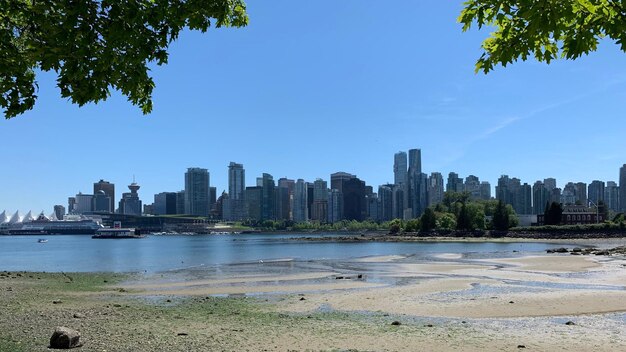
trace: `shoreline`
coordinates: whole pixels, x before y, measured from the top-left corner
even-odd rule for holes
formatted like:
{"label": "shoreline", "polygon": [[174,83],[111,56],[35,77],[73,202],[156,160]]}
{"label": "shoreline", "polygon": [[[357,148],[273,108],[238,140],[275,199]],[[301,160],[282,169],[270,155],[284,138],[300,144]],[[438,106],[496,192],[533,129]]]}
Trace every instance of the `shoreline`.
{"label": "shoreline", "polygon": [[371,256],[344,260],[336,265],[320,260],[303,267],[294,267],[292,263],[252,263],[246,268],[236,267],[237,272],[205,273],[206,277],[197,276],[198,272],[163,273],[146,276],[140,274],[0,272],[0,349],[19,351],[39,351],[44,349],[55,326],[62,325],[79,330],[88,351],[143,351],[238,350],[296,351],[369,350],[404,351],[418,346],[431,351],[455,351],[510,350],[522,345],[539,350],[566,348],[573,351],[606,351],[626,349],[626,274],[624,257],[590,257],[563,255],[530,255],[512,256],[510,252],[494,258],[474,258],[462,253],[435,253],[430,260],[415,261],[415,257],[398,255]]}

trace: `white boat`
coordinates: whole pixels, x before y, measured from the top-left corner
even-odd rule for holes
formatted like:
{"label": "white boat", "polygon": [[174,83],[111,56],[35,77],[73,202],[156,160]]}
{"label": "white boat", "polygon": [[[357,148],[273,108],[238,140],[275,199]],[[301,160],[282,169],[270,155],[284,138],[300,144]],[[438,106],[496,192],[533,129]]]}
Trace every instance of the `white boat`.
{"label": "white boat", "polygon": [[130,228],[104,228],[97,230],[96,234],[91,237],[94,239],[120,239],[141,238],[145,238],[145,235],[141,235],[138,229]]}

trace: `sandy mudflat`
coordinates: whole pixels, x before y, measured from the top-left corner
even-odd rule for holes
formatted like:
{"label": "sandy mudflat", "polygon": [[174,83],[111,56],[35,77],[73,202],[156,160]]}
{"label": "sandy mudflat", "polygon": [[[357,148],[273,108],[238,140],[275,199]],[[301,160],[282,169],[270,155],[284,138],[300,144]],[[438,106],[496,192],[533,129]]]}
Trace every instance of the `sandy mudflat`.
{"label": "sandy mudflat", "polygon": [[[72,274],[73,280],[62,274],[10,274],[0,278],[0,351],[44,351],[54,326],[63,325],[80,330],[86,344],[80,351],[116,352],[121,351],[369,351],[626,351],[626,263],[623,259],[558,255],[469,260],[449,252],[432,262],[401,256],[369,257],[335,263],[294,264],[287,269],[269,270],[267,265],[252,266],[238,273],[198,275],[145,278],[138,277],[118,279],[89,274]],[[238,297],[213,297],[234,294]]]}

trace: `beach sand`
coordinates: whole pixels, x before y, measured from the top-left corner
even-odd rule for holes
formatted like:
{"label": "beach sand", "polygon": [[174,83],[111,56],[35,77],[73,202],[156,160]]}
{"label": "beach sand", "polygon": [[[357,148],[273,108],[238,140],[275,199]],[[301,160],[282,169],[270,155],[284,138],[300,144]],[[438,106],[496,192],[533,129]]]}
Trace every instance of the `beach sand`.
{"label": "beach sand", "polygon": [[[435,256],[435,261],[416,261],[404,256],[388,256],[360,258],[339,263],[313,263],[312,268],[269,273],[259,265],[259,273],[191,278],[174,275],[159,277],[127,277],[102,280],[91,274],[77,275],[72,281],[59,274],[26,274],[2,278],[0,285],[0,348],[20,348],[25,351],[42,351],[55,325],[66,325],[80,330],[85,339],[84,351],[300,351],[414,351],[513,351],[522,348],[541,351],[626,351],[626,261],[616,258],[553,255],[469,260],[453,253]],[[72,318],[74,313],[83,313],[85,318]],[[57,299],[64,303],[52,304]]]}

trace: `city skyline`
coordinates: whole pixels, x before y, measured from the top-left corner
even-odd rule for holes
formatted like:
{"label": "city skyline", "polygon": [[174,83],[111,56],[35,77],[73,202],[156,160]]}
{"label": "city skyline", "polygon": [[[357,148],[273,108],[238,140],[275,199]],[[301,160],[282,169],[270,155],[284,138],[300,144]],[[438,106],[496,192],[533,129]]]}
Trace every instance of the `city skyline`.
{"label": "city skyline", "polygon": [[494,185],[501,174],[515,176],[530,184],[550,176],[557,179],[561,188],[566,180],[589,183],[595,179],[617,182],[626,144],[622,106],[626,92],[626,68],[623,64],[624,53],[611,41],[602,41],[597,52],[574,61],[559,60],[547,65],[530,61],[496,69],[488,75],[474,74],[474,64],[480,53],[480,43],[489,33],[475,30],[463,34],[457,20],[462,2],[398,2],[392,7],[373,2],[347,1],[339,3],[323,0],[314,2],[257,2],[248,4],[251,22],[247,28],[212,30],[205,34],[184,32],[172,46],[169,65],[153,68],[156,85],[153,114],[145,116],[116,92],[106,101],[79,108],[60,98],[52,73],[38,74],[39,98],[35,109],[9,121],[0,121],[0,146],[3,150],[1,178],[0,209],[46,209],[76,192],[91,193],[92,183],[104,178],[124,189],[135,174],[143,195],[182,190],[180,172],[192,166],[211,170],[211,183],[218,186],[218,194],[227,187],[227,173],[222,170],[232,160],[245,164],[247,174],[256,177],[267,171],[275,177],[301,178],[311,181],[338,171],[354,173],[372,185],[393,183],[392,154],[418,146],[423,150],[423,171],[455,172],[464,177],[472,173]]}
{"label": "city skyline", "polygon": [[[585,199],[585,203],[591,200],[594,204],[600,199],[605,200],[604,188],[626,185],[626,163],[618,169],[618,177],[610,180],[595,180],[588,182],[573,180],[560,180],[548,176],[534,181],[520,179],[514,175],[502,173],[496,182],[483,179],[475,173],[462,176],[453,171],[447,172],[422,170],[422,150],[418,148],[408,149],[408,154],[403,151],[396,152],[393,156],[392,166],[389,171],[393,175],[394,181],[378,185],[372,184],[365,180],[359,180],[358,175],[342,171],[333,172],[326,178],[304,179],[300,177],[281,177],[276,185],[272,174],[265,172],[259,177],[252,177],[256,182],[246,181],[244,164],[231,161],[225,168],[228,175],[228,183],[219,193],[236,194],[233,198],[225,200],[225,209],[234,206],[233,212],[225,216],[225,220],[242,220],[243,204],[231,205],[233,201],[242,201],[248,188],[257,188],[261,192],[269,179],[274,187],[289,187],[292,193],[297,180],[316,187],[322,183],[327,191],[338,190],[341,195],[344,182],[354,179],[373,189],[373,193],[379,193],[380,187],[399,185],[402,193],[400,202],[403,209],[418,207],[410,214],[402,214],[394,212],[394,217],[413,218],[419,217],[425,208],[436,204],[442,200],[443,192],[458,191],[460,187],[474,198],[487,199],[492,198],[501,199],[517,208],[516,204],[507,200],[507,196],[500,193],[501,182],[508,184],[513,180],[517,180],[518,187],[527,187],[528,208],[523,208],[524,201],[519,200],[519,209],[527,209],[519,214],[540,214],[544,212],[536,206],[542,207],[546,201],[560,201],[565,204]],[[133,215],[141,211],[141,203],[153,207],[152,200],[170,193],[174,195],[173,202],[182,202],[182,206],[174,207],[177,211],[172,213],[209,216],[211,204],[215,203],[215,193],[211,196],[210,192],[218,192],[217,188],[211,186],[211,170],[207,168],[189,167],[183,175],[182,190],[161,190],[153,194],[136,195],[141,185],[133,180],[129,187],[137,204],[132,206],[137,210],[126,211],[121,208],[125,197],[132,194],[121,192],[120,212]],[[94,192],[90,194],[79,191],[74,195],[68,195],[67,201],[78,205],[79,212],[89,211],[79,198],[91,196],[88,202],[94,211],[98,211],[98,202],[107,205],[115,196],[115,182],[102,179],[93,183]],[[615,197],[622,208],[626,194],[623,187],[617,187]],[[50,207],[53,213],[57,212],[56,206],[67,206],[68,211],[74,207],[63,202],[57,202],[42,210],[46,215]],[[16,211],[39,213],[32,208],[0,208],[0,210],[12,214]],[[559,200],[552,198],[549,193],[554,188],[559,190]],[[424,191],[421,202],[411,197]],[[548,193],[536,190],[541,187],[546,187]],[[192,205],[192,199],[200,200],[198,205]],[[190,194],[199,194],[194,189],[201,186],[199,196]],[[175,194],[181,194],[182,200],[176,200]],[[324,209],[322,218],[326,218],[328,210]],[[99,200],[97,190],[104,197]],[[280,185],[281,181],[293,184]],[[205,208],[196,210],[197,206]],[[608,206],[612,200],[607,200]],[[453,183],[460,182],[460,186]]]}

